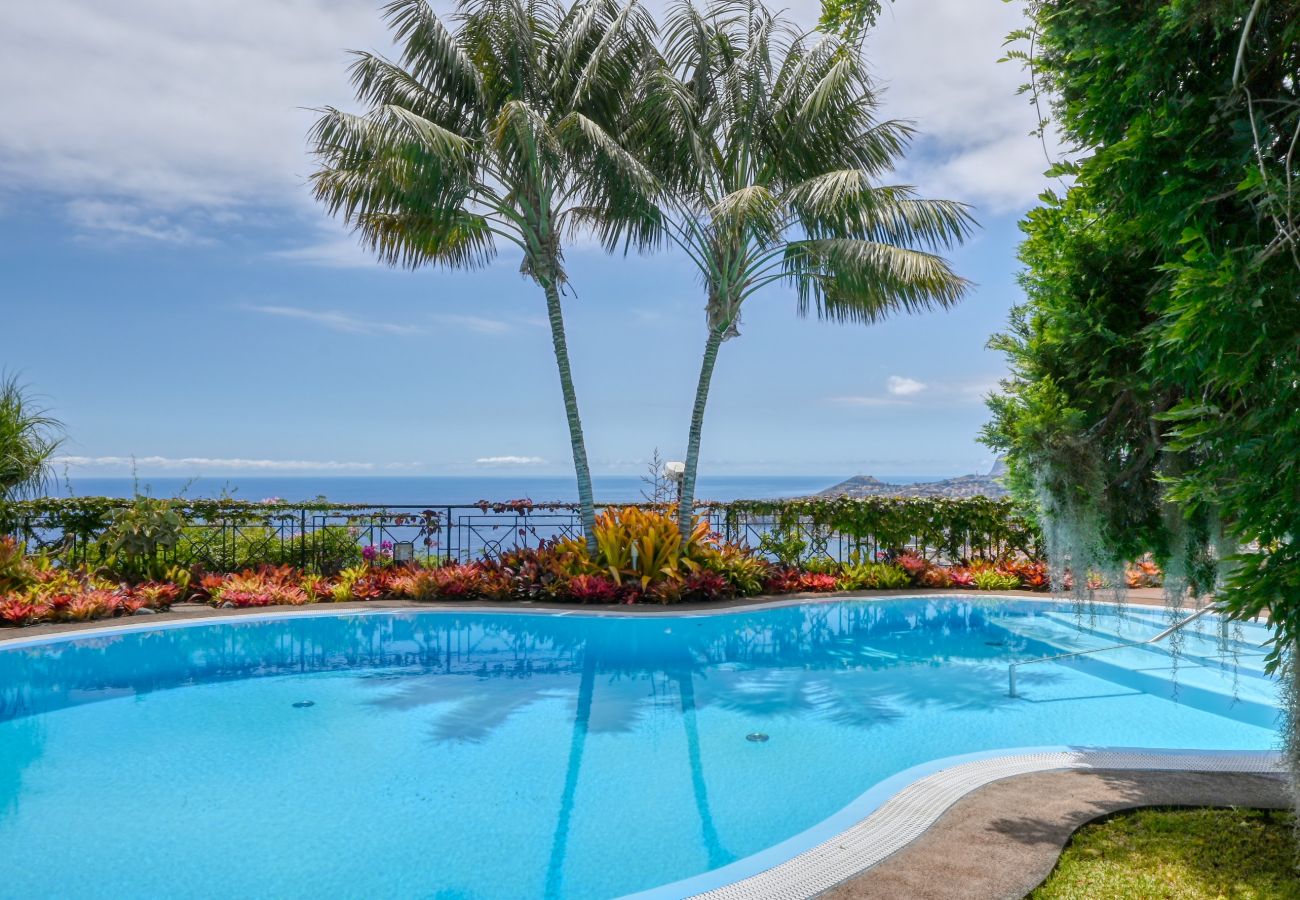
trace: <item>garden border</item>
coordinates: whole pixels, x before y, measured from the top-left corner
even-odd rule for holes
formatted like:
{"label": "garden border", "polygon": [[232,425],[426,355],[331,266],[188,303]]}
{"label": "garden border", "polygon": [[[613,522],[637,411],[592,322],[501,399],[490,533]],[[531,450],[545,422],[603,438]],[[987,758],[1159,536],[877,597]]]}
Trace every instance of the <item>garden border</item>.
{"label": "garden border", "polygon": [[[1071,603],[1072,596],[1034,591],[972,591],[968,589],[902,588],[894,590],[870,590],[764,595],[698,603],[656,604],[579,604],[556,601],[528,601],[448,600],[420,601],[392,598],[338,603],[323,601],[305,607],[292,605],[222,609],[202,603],[176,605],[189,607],[182,618],[179,609],[161,612],[159,622],[147,617],[124,616],[77,622],[54,622],[18,627],[0,627],[0,648],[49,642],[77,636],[96,636],[190,626],[233,620],[262,621],[279,617],[375,614],[414,610],[433,612],[468,612],[608,616],[623,617],[719,615],[739,611],[854,600],[883,600],[905,598],[923,598],[1029,600],[1047,603]],[[1159,601],[1160,589],[1127,589],[1127,606],[1165,611],[1171,608]]]}

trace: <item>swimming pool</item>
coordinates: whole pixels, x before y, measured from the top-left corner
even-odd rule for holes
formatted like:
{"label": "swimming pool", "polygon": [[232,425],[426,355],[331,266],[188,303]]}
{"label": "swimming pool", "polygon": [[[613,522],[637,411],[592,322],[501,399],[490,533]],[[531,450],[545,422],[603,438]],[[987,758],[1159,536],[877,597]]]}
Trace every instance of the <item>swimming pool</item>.
{"label": "swimming pool", "polygon": [[1164,610],[1105,607],[1092,614],[1051,602],[945,597],[821,602],[702,615],[595,615],[412,610],[261,616],[0,644],[0,845],[9,849],[0,896],[121,897],[613,897],[689,879],[777,845],[796,853],[828,837],[827,821],[883,780],[928,761],[983,751],[1047,745],[1265,750],[1277,746],[1278,686],[1262,672],[1262,626],[1242,625],[1224,645],[1213,622],[1185,638],[1178,658],[1156,646],[1022,669],[1018,700],[1007,695],[1007,662],[1152,636],[1167,624]]}

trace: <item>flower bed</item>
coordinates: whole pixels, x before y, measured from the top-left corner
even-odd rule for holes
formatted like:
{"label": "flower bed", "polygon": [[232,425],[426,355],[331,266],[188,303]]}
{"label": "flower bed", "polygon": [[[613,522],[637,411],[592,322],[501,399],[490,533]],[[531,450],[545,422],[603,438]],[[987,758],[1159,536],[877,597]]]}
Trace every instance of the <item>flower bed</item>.
{"label": "flower bed", "polygon": [[18,626],[46,622],[82,621],[163,609],[180,599],[236,608],[373,600],[387,598],[421,601],[491,600],[621,604],[711,602],[746,596],[867,589],[962,588],[981,590],[1047,590],[1046,565],[1033,559],[978,560],[956,565],[939,565],[910,552],[884,554],[885,559],[839,562],[824,557],[796,566],[773,563],[746,548],[722,542],[701,519],[686,540],[680,538],[672,512],[630,508],[608,510],[597,519],[595,555],[579,540],[558,541],[469,563],[393,563],[389,546],[367,548],[360,563],[329,576],[286,565],[265,565],[227,574],[173,568],[162,578],[134,583],[108,572],[58,567],[42,556],[27,556],[13,539],[0,539],[0,625]]}

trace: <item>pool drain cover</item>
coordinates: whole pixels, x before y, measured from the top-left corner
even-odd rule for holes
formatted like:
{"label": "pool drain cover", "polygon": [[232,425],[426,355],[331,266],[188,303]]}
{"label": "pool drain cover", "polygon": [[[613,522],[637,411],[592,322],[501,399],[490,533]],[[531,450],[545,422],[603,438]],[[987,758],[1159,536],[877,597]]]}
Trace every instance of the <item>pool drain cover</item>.
{"label": "pool drain cover", "polygon": [[311,707],[315,705],[314,701],[308,700],[303,700],[301,701],[297,701],[292,704],[294,708],[306,708]]}
{"label": "pool drain cover", "polygon": [[767,742],[769,739],[769,734],[758,732],[747,734],[746,739],[751,742]]}

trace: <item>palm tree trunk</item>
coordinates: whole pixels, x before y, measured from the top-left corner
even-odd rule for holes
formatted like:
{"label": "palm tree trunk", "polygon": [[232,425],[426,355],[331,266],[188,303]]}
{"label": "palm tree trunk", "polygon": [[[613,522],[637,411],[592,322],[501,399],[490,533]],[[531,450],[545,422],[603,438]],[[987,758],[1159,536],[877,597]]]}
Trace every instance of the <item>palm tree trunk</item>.
{"label": "palm tree trunk", "polygon": [[596,650],[589,640],[583,648],[583,661],[569,755],[559,814],[557,819],[548,866],[545,894],[547,898],[560,898],[568,835],[575,806],[576,791],[581,770],[582,758],[589,729],[594,691],[594,681],[597,665]]}
{"label": "palm tree trunk", "polygon": [[720,346],[729,327],[729,323],[724,323],[711,330],[706,342],[691,419],[679,507],[679,531],[684,542],[691,532],[694,504],[694,495],[704,414],[713,371]]}
{"label": "palm tree trunk", "polygon": [[556,281],[552,278],[546,278],[541,281],[546,295],[548,316],[570,434],[572,453],[577,481],[581,520],[588,550],[592,557],[596,556],[594,497],[582,426],[570,367],[559,292]]}

